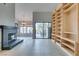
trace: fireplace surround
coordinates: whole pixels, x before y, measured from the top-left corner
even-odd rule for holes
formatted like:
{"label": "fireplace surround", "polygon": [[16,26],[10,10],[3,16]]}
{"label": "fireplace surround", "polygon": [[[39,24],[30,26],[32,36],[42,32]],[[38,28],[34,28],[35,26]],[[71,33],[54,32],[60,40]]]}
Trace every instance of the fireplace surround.
{"label": "fireplace surround", "polygon": [[8,50],[12,48],[18,44],[24,41],[22,40],[17,39],[17,34],[16,36],[17,31],[17,27],[8,26],[2,25],[0,25],[0,29],[2,29],[2,36],[1,41],[2,39],[2,45],[1,43],[2,47],[1,49],[4,50]]}

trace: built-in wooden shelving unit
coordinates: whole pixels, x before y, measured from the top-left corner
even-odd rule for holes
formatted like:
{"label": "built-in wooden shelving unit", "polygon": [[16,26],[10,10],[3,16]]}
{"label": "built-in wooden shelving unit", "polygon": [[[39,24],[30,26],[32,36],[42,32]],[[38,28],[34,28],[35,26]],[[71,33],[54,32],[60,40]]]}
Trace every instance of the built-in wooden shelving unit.
{"label": "built-in wooden shelving unit", "polygon": [[78,29],[79,25],[78,27],[79,17],[79,4],[71,3],[64,3],[59,5],[58,5],[56,9],[54,11],[52,15],[52,37],[54,41],[55,39],[55,42],[59,43],[61,46],[63,48],[67,50],[69,50],[67,51],[71,54],[72,51],[73,54],[72,55],[79,55],[79,42],[78,38],[79,30],[78,32],[79,27]]}

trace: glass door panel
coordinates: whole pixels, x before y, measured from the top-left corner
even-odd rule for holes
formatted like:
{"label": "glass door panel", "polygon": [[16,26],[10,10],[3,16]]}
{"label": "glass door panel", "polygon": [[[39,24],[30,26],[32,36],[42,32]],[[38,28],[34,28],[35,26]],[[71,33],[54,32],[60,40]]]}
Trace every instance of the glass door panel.
{"label": "glass door panel", "polygon": [[43,23],[43,27],[44,25],[43,29],[44,31],[43,30],[44,36],[44,38],[48,38],[48,23]]}
{"label": "glass door panel", "polygon": [[43,23],[36,23],[36,38],[43,38]]}

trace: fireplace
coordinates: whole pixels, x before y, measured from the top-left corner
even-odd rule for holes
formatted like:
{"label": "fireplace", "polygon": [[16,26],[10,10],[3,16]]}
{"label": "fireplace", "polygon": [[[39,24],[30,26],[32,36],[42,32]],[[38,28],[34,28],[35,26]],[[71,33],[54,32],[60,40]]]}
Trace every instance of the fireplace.
{"label": "fireplace", "polygon": [[17,39],[17,34],[16,36],[17,31],[17,27],[8,26],[2,25],[0,27],[2,31],[2,35],[1,33],[2,37],[2,40],[1,38],[2,42],[2,46],[1,49],[4,50],[8,50],[14,47],[20,43],[24,41],[22,40]]}
{"label": "fireplace", "polygon": [[9,33],[8,36],[8,40],[12,40],[16,39],[16,33]]}

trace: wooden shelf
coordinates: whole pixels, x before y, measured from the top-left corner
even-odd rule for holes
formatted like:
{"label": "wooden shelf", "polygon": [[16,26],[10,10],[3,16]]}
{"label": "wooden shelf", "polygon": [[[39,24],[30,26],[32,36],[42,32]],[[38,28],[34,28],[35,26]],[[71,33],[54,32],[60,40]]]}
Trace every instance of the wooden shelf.
{"label": "wooden shelf", "polygon": [[61,20],[59,19],[56,21],[59,23],[61,23]]}
{"label": "wooden shelf", "polygon": [[62,37],[58,35],[57,35],[56,36],[60,38]]}
{"label": "wooden shelf", "polygon": [[51,16],[55,16],[55,12],[54,14]]}
{"label": "wooden shelf", "polygon": [[72,3],[68,3],[64,5],[63,8],[64,10],[72,6],[74,4]]}
{"label": "wooden shelf", "polygon": [[54,24],[55,24],[55,21],[51,22]]}
{"label": "wooden shelf", "polygon": [[55,27],[55,25],[51,25],[54,27]]}
{"label": "wooden shelf", "polygon": [[56,9],[56,12],[60,12],[61,10],[62,9],[58,9],[57,11]]}
{"label": "wooden shelf", "polygon": [[56,15],[56,16],[60,16],[61,14],[59,11]]}
{"label": "wooden shelf", "polygon": [[57,17],[52,17],[52,19],[55,19]]}
{"label": "wooden shelf", "polygon": [[63,38],[62,36],[62,39],[69,42],[73,44],[76,43],[72,40],[67,38]]}
{"label": "wooden shelf", "polygon": [[61,29],[59,28],[56,30],[61,31]]}
{"label": "wooden shelf", "polygon": [[64,45],[69,48],[73,51],[76,51],[73,49],[75,48],[65,43],[61,43]]}
{"label": "wooden shelf", "polygon": [[60,43],[62,41],[60,39],[56,39],[56,41]]}
{"label": "wooden shelf", "polygon": [[55,22],[55,19],[53,19],[53,22]]}
{"label": "wooden shelf", "polygon": [[64,14],[65,13],[71,10],[74,6],[73,4],[72,6],[71,6],[68,8],[64,10]]}
{"label": "wooden shelf", "polygon": [[[78,45],[79,46],[79,44],[77,44],[76,40],[77,41],[79,41],[78,36],[79,32],[79,28],[77,27],[79,27],[78,22],[79,24],[79,18],[78,20],[79,14],[78,16],[79,10],[78,11],[79,7],[79,4],[73,3],[62,3],[60,7],[58,4],[58,7],[54,10],[54,14],[53,15],[55,16],[51,16],[56,18],[52,19],[52,29],[54,28],[54,30],[52,30],[52,34],[53,38],[54,36],[55,42],[58,42],[59,44],[64,46],[67,47],[68,50],[73,51],[73,53],[74,55],[76,51],[79,55],[79,48],[78,49],[76,48],[74,47]],[[78,50],[78,53],[77,51]]]}
{"label": "wooden shelf", "polygon": [[60,39],[56,39],[58,38],[56,34],[53,34],[51,35],[55,37],[57,42],[61,42],[61,40]]}
{"label": "wooden shelf", "polygon": [[61,36],[60,35],[56,35],[56,37],[61,39]]}
{"label": "wooden shelf", "polygon": [[57,35],[53,34],[51,35],[55,36]]}
{"label": "wooden shelf", "polygon": [[59,19],[62,17],[60,16],[55,17],[58,19]]}
{"label": "wooden shelf", "polygon": [[67,34],[71,34],[74,35],[78,33],[68,32],[63,32]]}
{"label": "wooden shelf", "polygon": [[52,34],[53,35],[60,38],[73,44],[76,43],[72,40],[67,38],[64,38],[58,35]]}
{"label": "wooden shelf", "polygon": [[60,24],[57,25],[59,29],[61,26],[61,24]]}

